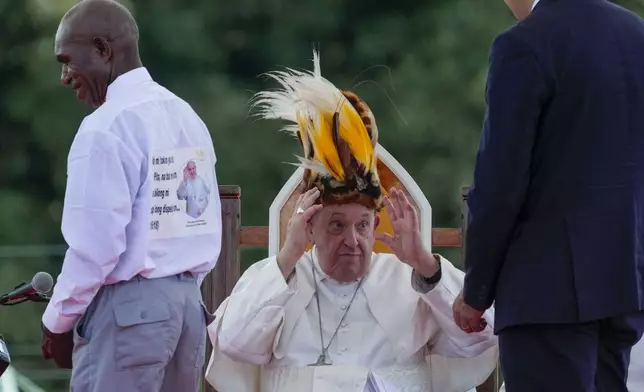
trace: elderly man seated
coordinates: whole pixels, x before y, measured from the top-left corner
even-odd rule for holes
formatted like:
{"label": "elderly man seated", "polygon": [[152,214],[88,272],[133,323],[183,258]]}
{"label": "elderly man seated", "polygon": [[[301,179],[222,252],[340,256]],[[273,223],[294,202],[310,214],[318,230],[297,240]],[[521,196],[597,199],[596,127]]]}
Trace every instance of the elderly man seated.
{"label": "elderly man seated", "polygon": [[[208,328],[214,349],[206,378],[220,392],[358,392],[369,391],[464,392],[483,382],[495,367],[497,341],[485,319],[465,331],[453,319],[452,306],[462,288],[464,275],[447,260],[426,250],[421,237],[417,212],[402,191],[391,189],[387,197],[378,174],[375,148],[378,135],[374,117],[367,105],[351,92],[342,92],[320,76],[318,56],[315,52],[313,73],[290,71],[271,74],[283,86],[282,90],[258,93],[256,104],[264,118],[281,118],[295,123],[290,129],[303,145],[304,187],[288,225],[285,242],[278,255],[256,263],[244,273],[231,294],[216,312],[217,321]],[[393,225],[393,235],[375,233],[383,204]],[[377,238],[392,248],[393,254],[378,254],[371,251]],[[492,321],[492,313],[483,316]]]}

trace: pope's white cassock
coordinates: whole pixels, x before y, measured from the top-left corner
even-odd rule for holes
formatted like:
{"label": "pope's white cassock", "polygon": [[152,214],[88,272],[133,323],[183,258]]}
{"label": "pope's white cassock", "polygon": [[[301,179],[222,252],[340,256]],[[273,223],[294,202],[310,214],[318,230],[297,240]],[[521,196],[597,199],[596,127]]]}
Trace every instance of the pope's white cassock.
{"label": "pope's white cassock", "polygon": [[200,176],[196,176],[195,178],[182,181],[177,191],[177,197],[181,200],[186,200],[186,214],[196,219],[204,212],[208,204],[208,197],[210,193],[210,189],[205,182]]}
{"label": "pope's white cassock", "polygon": [[[231,294],[216,311],[216,321],[207,328],[214,348],[205,378],[220,392],[362,392],[366,391],[465,392],[482,383],[495,369],[498,352],[497,339],[492,332],[493,310],[486,311],[485,318],[489,325],[483,332],[467,334],[456,325],[452,315],[452,304],[463,285],[463,273],[441,257],[442,278],[437,284],[423,289],[412,269],[391,254],[373,254],[370,269],[361,284],[339,284],[325,275],[316,260],[314,248],[302,257],[288,281],[284,279],[274,256],[252,265],[238,281]],[[332,366],[306,366],[316,362],[321,354],[320,329],[325,347],[330,343],[327,360]],[[317,285],[319,306],[314,294]],[[340,321],[348,306],[346,318]]]}

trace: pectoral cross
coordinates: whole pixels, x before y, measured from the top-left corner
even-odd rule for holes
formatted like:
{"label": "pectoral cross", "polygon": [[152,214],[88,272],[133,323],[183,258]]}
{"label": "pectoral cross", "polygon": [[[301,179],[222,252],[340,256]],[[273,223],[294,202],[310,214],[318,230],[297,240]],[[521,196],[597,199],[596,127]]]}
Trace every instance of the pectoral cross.
{"label": "pectoral cross", "polygon": [[331,363],[327,363],[326,360],[326,350],[324,350],[320,355],[317,361],[313,364],[309,364],[308,366],[329,366],[333,364]]}

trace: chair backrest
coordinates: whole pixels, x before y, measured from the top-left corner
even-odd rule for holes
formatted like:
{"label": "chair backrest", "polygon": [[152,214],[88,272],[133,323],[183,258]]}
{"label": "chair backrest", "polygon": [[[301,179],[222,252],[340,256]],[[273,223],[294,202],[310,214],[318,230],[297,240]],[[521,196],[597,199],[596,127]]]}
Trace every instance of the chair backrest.
{"label": "chair backrest", "polygon": [[[419,214],[420,229],[425,246],[431,251],[432,211],[430,204],[414,180],[392,155],[387,152],[379,143],[376,148],[378,163],[379,176],[383,184],[391,184],[395,187],[403,190]],[[298,168],[291,176],[281,189],[271,205],[269,211],[269,244],[268,248],[269,256],[276,255],[284,242],[288,222],[294,211],[296,201],[299,196],[300,185],[304,169]],[[383,208],[380,213],[380,223],[377,229],[378,232],[392,233],[392,226],[386,210]],[[381,253],[390,253],[391,249],[379,240],[374,245],[374,251]]]}

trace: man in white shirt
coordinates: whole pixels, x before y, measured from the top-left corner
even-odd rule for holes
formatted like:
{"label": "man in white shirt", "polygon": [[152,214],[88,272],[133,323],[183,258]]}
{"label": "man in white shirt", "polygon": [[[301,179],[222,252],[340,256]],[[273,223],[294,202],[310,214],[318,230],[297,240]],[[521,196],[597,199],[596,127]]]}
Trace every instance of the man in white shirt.
{"label": "man in white shirt", "polygon": [[[138,30],[132,15],[121,5],[111,0],[85,0],[75,5],[62,19],[56,35],[55,53],[63,68],[62,82],[76,90],[78,97],[96,110],[84,119],[70,149],[67,184],[61,230],[69,247],[50,302],[42,318],[44,334],[42,348],[46,359],[53,358],[60,367],[70,368],[73,362],[71,390],[84,392],[141,391],[198,391],[201,370],[204,362],[207,317],[199,289],[202,279],[214,266],[220,252],[221,216],[215,171],[215,152],[208,129],[187,103],[153,81],[148,72],[141,64],[138,51]],[[201,175],[212,192],[212,200],[201,215],[199,225],[193,225],[176,197],[184,163],[192,159],[202,168]]]}
{"label": "man in white shirt", "polygon": [[[474,330],[462,331],[452,317],[452,305],[463,285],[463,274],[444,258],[430,253],[423,244],[416,211],[402,191],[392,189],[388,179],[379,177],[375,152],[378,136],[375,119],[367,105],[351,92],[342,92],[320,76],[319,60],[316,53],[313,74],[293,72],[273,74],[284,86],[284,90],[261,93],[256,97],[264,117],[285,119],[294,123],[290,128],[303,144],[304,156],[301,161],[304,166],[303,191],[288,224],[285,242],[278,254],[256,263],[244,273],[231,294],[217,310],[216,321],[208,328],[214,348],[205,378],[220,392],[312,392],[417,391],[463,392],[481,384],[496,366],[496,338],[482,317]],[[380,218],[377,212],[384,204],[394,231],[394,236],[375,234]],[[376,238],[392,248],[393,254],[372,253]],[[306,249],[309,242],[315,246],[310,250]],[[391,189],[387,198],[383,189]],[[490,321],[491,311],[484,316]]]}

